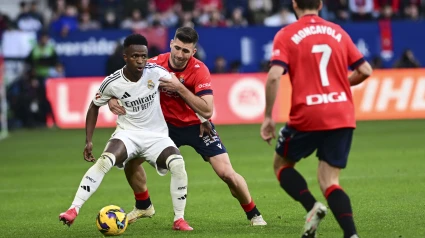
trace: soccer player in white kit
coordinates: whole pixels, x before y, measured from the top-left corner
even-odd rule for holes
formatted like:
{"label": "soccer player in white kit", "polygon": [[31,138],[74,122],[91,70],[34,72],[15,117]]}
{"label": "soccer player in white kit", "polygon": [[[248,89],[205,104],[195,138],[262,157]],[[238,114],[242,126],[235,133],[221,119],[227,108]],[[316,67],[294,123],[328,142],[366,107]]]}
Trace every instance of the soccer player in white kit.
{"label": "soccer player in white kit", "polygon": [[[175,144],[168,136],[168,129],[161,110],[158,88],[160,78],[167,79],[171,78],[170,73],[161,66],[147,62],[148,57],[147,40],[142,35],[134,34],[127,37],[124,42],[124,52],[123,56],[126,63],[124,67],[104,79],[95,97],[89,107],[86,118],[86,145],[84,151],[84,160],[95,163],[84,175],[71,206],[66,212],[60,214],[59,219],[68,226],[72,225],[82,206],[97,189],[106,173],[114,166],[121,168],[125,167],[128,161],[133,160],[130,166],[139,166],[144,161],[155,167],[159,175],[164,176],[169,170],[171,174],[170,190],[175,214],[173,229],[184,230],[193,230],[184,219],[184,213],[186,202],[188,180],[184,160]],[[127,114],[118,116],[116,130],[112,135],[99,159],[96,161],[92,153],[92,139],[98,115],[99,108],[107,104],[111,97],[117,97],[124,108]],[[148,217],[154,216],[154,212],[150,214],[144,214]],[[134,163],[137,159],[141,163]]]}

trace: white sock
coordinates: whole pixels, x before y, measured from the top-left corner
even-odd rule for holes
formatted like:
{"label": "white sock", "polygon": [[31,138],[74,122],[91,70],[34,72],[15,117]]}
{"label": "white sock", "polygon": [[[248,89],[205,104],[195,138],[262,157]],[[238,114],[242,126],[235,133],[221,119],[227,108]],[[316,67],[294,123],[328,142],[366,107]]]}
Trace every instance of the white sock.
{"label": "white sock", "polygon": [[83,204],[84,204],[97,189],[100,185],[105,175],[113,166],[115,162],[115,157],[113,154],[105,152],[101,156],[92,167],[90,167],[83,177],[74,199],[70,208],[75,208],[78,213]]}
{"label": "white sock", "polygon": [[171,177],[170,190],[174,211],[174,221],[179,220],[177,219],[184,218],[184,213],[186,204],[187,190],[188,179],[183,158],[179,155],[173,155],[168,158],[167,159],[166,163],[171,173]]}

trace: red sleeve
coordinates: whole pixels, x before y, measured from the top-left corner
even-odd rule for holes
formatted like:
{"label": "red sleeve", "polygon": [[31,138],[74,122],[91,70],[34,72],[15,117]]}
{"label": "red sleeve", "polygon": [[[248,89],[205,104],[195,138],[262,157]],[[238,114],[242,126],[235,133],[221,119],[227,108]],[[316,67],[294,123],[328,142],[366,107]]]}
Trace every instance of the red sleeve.
{"label": "red sleeve", "polygon": [[346,39],[347,58],[348,66],[353,70],[357,68],[359,66],[364,62],[365,62],[364,56],[362,54],[357,48],[355,44],[353,42],[350,36],[346,33],[344,38]]}
{"label": "red sleeve", "polygon": [[205,65],[202,65],[197,71],[195,74],[194,85],[194,90],[195,95],[199,96],[208,95],[208,94],[212,95],[213,91],[211,85],[211,78],[210,73],[208,69]]}
{"label": "red sleeve", "polygon": [[285,32],[282,28],[274,37],[272,55],[270,61],[271,61],[271,65],[279,65],[283,67],[287,70],[289,69],[288,54],[287,46],[285,43]]}
{"label": "red sleeve", "polygon": [[146,61],[149,63],[154,63],[158,64],[159,60],[159,56],[155,56],[155,57],[150,58]]}

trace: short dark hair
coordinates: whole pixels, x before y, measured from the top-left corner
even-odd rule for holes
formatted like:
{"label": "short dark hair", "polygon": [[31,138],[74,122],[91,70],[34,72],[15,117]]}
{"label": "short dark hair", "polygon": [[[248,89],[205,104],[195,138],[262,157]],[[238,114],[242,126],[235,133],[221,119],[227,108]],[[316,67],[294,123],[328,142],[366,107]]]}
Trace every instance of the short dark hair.
{"label": "short dark hair", "polygon": [[320,7],[321,0],[295,0],[299,9],[306,10],[315,10],[319,9],[319,5]]}
{"label": "short dark hair", "polygon": [[123,43],[124,48],[128,48],[131,45],[143,45],[147,47],[148,47],[148,43],[146,38],[143,36],[139,34],[133,34],[128,36],[127,36],[124,41],[124,45]]}
{"label": "short dark hair", "polygon": [[184,43],[191,43],[195,44],[197,43],[199,38],[198,34],[195,29],[194,29],[190,27],[181,27],[177,29],[174,37],[176,40],[176,38],[183,42]]}

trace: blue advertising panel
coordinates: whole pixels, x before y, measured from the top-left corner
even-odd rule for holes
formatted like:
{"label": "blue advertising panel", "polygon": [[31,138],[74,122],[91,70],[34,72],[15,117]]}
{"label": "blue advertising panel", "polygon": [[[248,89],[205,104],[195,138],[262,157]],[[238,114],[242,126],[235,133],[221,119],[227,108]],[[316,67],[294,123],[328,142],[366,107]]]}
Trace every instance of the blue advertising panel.
{"label": "blue advertising panel", "polygon": [[[204,56],[203,60],[212,72],[215,59],[220,56],[224,57],[229,65],[235,62],[240,62],[240,72],[259,72],[262,64],[270,59],[273,37],[280,28],[260,26],[256,27],[236,28],[197,28],[200,38],[198,47]],[[104,76],[107,57],[112,54],[116,46],[116,42],[131,34],[131,30],[106,30],[99,31],[73,32],[65,38],[58,36],[52,36],[58,54],[66,69],[67,77],[88,76]],[[383,65],[390,68],[406,48],[411,49],[420,63],[425,67],[425,48],[424,44],[425,34],[425,22],[392,22],[391,27],[393,56],[383,59]],[[368,23],[348,23],[340,25],[347,31],[359,49],[365,56],[367,60],[383,55],[381,43],[381,30],[377,21]],[[153,33],[143,32],[149,39],[150,43],[157,43],[159,52],[169,51],[168,43],[175,33],[176,28],[171,28],[162,33],[158,30]]]}
{"label": "blue advertising panel", "polygon": [[128,35],[132,33],[130,30],[104,30],[100,31],[71,32],[67,37],[62,37],[59,35],[52,35],[52,39],[61,61],[64,65],[66,70],[66,74],[68,77],[89,76],[104,76],[106,70],[105,66],[109,55],[113,53],[116,47],[118,41],[120,41]]}
{"label": "blue advertising panel", "polygon": [[[211,71],[214,66],[215,59],[219,56],[223,56],[227,60],[228,66],[231,62],[238,61],[241,63],[241,72],[259,72],[262,61],[269,60],[271,52],[273,37],[280,28],[270,27],[249,27],[245,28],[196,28],[200,36],[199,45],[205,53],[204,61]],[[406,48],[410,48],[414,53],[416,57],[423,66],[425,66],[425,48],[424,44],[425,34],[425,22],[420,22],[416,23],[410,22],[393,22],[391,25],[393,52],[392,57],[383,59],[383,66],[388,68],[392,66]],[[364,55],[367,60],[371,60],[372,58],[385,56],[382,51],[381,40],[381,31],[378,22],[369,22],[365,23],[345,23],[340,26],[347,31],[353,41]],[[174,34],[175,29],[169,29],[169,37],[171,38]]]}

